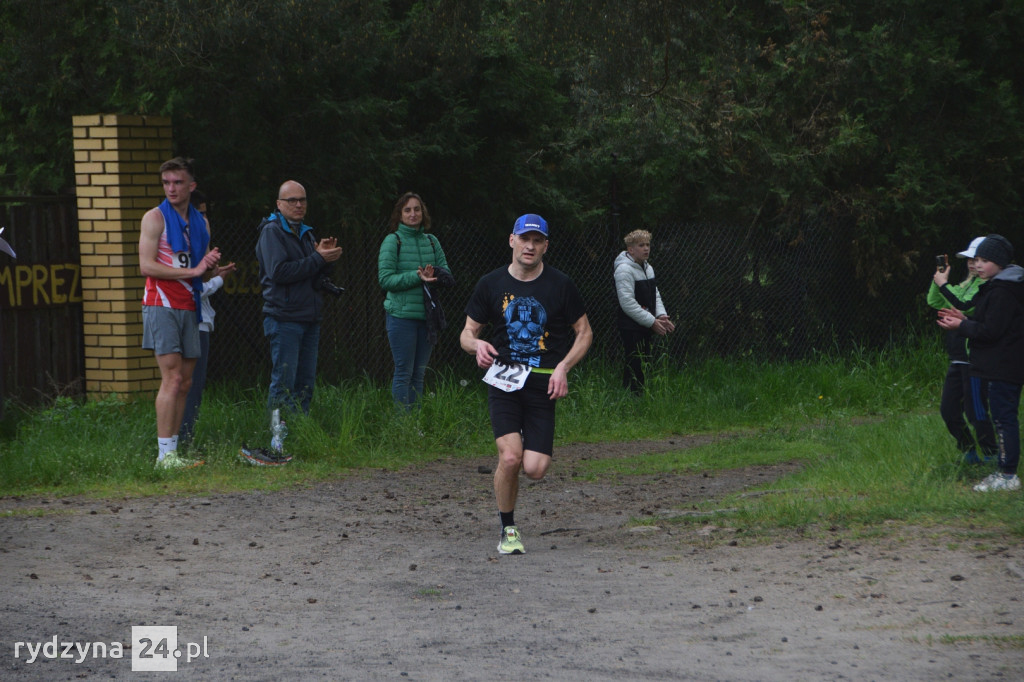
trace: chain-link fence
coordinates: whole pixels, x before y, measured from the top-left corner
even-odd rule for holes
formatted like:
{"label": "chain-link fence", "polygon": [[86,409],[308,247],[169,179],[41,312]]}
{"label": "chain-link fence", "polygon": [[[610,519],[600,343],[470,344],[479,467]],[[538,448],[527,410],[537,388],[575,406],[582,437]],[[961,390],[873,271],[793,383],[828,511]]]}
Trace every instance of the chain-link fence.
{"label": "chain-link fence", "polygon": [[[689,223],[647,227],[653,232],[651,259],[665,306],[676,324],[676,332],[660,342],[671,361],[682,364],[714,357],[749,356],[772,361],[798,359],[820,350],[833,351],[854,346],[877,347],[889,341],[906,326],[928,282],[893,282],[883,297],[871,297],[857,280],[847,240],[835,225],[809,224],[792,241],[730,226]],[[377,255],[387,228],[380,224],[357,232],[335,233],[344,249],[332,279],[347,291],[339,298],[325,296],[325,317],[321,334],[319,376],[327,382],[364,375],[381,382],[390,378],[392,363],[384,326],[383,293],[377,282]],[[262,333],[262,304],[255,253],[258,221],[228,222],[213,220],[214,242],[240,268],[212,301],[217,312],[216,329],[211,340],[211,379],[260,382],[269,372],[268,345]],[[624,247],[622,237],[633,227],[600,224],[572,234],[554,225],[545,262],[567,273],[582,292],[595,337],[590,356],[617,362],[622,358],[616,323],[617,303],[614,291],[613,260]],[[506,231],[469,221],[435,221],[433,232],[443,246],[457,285],[439,292],[449,323],[433,352],[430,367],[472,376],[476,366],[458,345],[465,305],[479,276],[512,259]],[[330,230],[318,230],[318,236],[329,236]]]}

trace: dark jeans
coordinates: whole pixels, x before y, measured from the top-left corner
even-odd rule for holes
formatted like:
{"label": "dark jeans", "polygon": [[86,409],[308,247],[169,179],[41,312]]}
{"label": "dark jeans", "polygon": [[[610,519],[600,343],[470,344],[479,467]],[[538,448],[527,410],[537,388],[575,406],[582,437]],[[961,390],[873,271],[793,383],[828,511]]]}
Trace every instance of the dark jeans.
{"label": "dark jeans", "polygon": [[1004,474],[1016,474],[1020,456],[1020,438],[1018,414],[1022,389],[1022,384],[999,381],[987,381],[988,388],[989,410],[994,426],[998,444],[999,468]]}
{"label": "dark jeans", "polygon": [[651,363],[653,333],[649,330],[641,330],[619,329],[623,345],[625,365],[622,382],[623,386],[638,395],[643,393],[645,384],[644,365]]}
{"label": "dark jeans", "polygon": [[[972,378],[969,373],[969,365],[950,363],[943,386],[940,405],[940,414],[948,430],[956,441],[960,452],[965,453],[975,447],[975,436],[981,454],[986,457],[995,455],[998,449],[993,425],[987,413],[987,383],[977,378]],[[974,431],[972,435],[968,422]]]}
{"label": "dark jeans", "polygon": [[315,384],[320,328],[320,323],[283,322],[267,315],[264,320],[264,332],[270,343],[272,366],[268,403],[269,411],[279,406],[292,411],[301,410],[308,414]]}
{"label": "dark jeans", "polygon": [[200,330],[200,339],[201,355],[197,360],[193,371],[191,387],[187,396],[182,424],[179,433],[179,440],[186,444],[193,439],[195,424],[198,416],[206,381],[210,342],[210,332]]}
{"label": "dark jeans", "polygon": [[398,318],[388,314],[386,318],[386,328],[395,367],[392,385],[392,393],[395,403],[408,410],[417,403],[423,391],[425,371],[433,346],[428,342],[426,321],[420,320]]}

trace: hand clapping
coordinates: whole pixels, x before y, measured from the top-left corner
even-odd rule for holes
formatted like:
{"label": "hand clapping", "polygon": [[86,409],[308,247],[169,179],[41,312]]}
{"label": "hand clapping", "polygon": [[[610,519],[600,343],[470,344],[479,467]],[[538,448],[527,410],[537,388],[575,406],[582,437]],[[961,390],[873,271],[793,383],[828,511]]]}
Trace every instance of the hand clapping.
{"label": "hand clapping", "polygon": [[337,246],[337,241],[335,237],[328,237],[320,240],[317,245],[316,250],[326,262],[332,262],[338,260],[342,253],[342,248]]}
{"label": "hand clapping", "polygon": [[437,278],[434,274],[434,269],[432,264],[417,268],[417,273],[419,277],[423,282],[430,283],[436,282]]}

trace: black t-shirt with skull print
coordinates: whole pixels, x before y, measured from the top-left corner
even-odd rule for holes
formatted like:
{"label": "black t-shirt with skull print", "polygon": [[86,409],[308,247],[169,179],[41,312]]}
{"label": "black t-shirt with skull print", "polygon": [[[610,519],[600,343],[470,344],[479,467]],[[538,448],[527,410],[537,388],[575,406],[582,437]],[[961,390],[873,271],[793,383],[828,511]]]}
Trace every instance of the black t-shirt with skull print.
{"label": "black t-shirt with skull print", "polygon": [[502,362],[524,364],[531,367],[553,368],[568,354],[573,338],[572,327],[586,312],[582,297],[574,283],[562,272],[545,264],[541,275],[533,280],[524,282],[512,277],[506,265],[489,273],[479,280],[466,307],[466,314],[474,321],[492,326],[491,343],[496,349]]}

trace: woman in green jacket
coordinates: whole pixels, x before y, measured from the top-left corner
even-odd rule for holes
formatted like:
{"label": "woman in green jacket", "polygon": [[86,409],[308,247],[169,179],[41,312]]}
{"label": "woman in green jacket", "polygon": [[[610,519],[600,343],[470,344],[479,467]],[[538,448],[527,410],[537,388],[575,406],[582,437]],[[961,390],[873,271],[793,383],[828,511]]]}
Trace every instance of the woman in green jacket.
{"label": "woman in green jacket", "polygon": [[423,389],[425,370],[432,348],[428,338],[423,286],[438,281],[434,271],[435,265],[449,270],[445,255],[436,237],[429,234],[430,216],[421,198],[416,193],[408,192],[397,198],[388,224],[393,231],[383,239],[378,258],[378,281],[386,293],[384,307],[386,314],[386,327],[395,367],[392,385],[392,393],[395,403],[410,410],[418,401]]}

